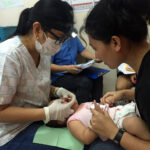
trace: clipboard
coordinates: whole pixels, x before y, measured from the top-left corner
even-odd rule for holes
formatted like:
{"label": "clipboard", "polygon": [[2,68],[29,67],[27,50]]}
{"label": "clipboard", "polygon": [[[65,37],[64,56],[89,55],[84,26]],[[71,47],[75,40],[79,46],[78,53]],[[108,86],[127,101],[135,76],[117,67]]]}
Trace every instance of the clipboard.
{"label": "clipboard", "polygon": [[88,68],[83,70],[82,73],[86,76],[92,79],[95,79],[101,76],[102,76],[107,73],[111,71],[109,70],[100,68],[91,66],[91,67]]}

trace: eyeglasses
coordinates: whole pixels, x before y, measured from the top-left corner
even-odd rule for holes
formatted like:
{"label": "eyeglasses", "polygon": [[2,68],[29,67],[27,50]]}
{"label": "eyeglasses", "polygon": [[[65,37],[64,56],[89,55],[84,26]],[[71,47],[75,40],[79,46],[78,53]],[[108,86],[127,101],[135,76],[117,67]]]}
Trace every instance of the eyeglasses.
{"label": "eyeglasses", "polygon": [[54,33],[51,31],[48,32],[51,33],[56,39],[55,43],[56,45],[63,44],[68,38],[68,36],[60,37],[59,37]]}

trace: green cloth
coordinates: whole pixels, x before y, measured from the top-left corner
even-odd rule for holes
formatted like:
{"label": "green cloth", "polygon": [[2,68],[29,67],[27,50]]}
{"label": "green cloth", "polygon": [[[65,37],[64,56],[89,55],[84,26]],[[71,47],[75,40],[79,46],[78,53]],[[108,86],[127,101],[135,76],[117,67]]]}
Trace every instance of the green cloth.
{"label": "green cloth", "polygon": [[65,148],[71,150],[83,150],[84,146],[84,144],[82,143],[73,136],[72,135],[68,129],[66,128],[51,128],[44,125],[40,127],[37,131],[34,137],[33,143],[45,144],[46,145],[54,146],[62,148]]}

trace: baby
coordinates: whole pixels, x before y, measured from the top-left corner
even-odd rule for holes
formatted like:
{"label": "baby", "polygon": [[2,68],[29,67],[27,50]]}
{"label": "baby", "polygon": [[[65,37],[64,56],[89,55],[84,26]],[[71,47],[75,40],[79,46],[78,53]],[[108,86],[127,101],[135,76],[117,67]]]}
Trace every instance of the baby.
{"label": "baby", "polygon": [[[137,116],[135,112],[135,103],[133,102],[123,106],[121,105],[114,107],[108,107],[108,105],[104,105],[98,104],[101,108],[103,110],[107,110],[110,116],[114,122],[119,128],[123,128],[124,129],[129,133],[145,140],[150,140],[150,134],[148,129],[144,122],[138,117]],[[72,107],[72,108],[75,111],[73,115],[71,115],[67,121],[67,125],[71,133],[79,140],[83,143],[85,144],[89,144],[93,141],[99,136],[89,128],[90,122],[90,121],[92,117],[91,109],[95,108],[93,102],[82,103],[79,107],[77,102],[75,102],[75,103]],[[51,127],[62,127],[66,126],[66,121],[62,122],[63,121],[50,121],[47,125]],[[100,136],[101,139],[105,141],[108,138]],[[67,100],[64,100],[64,102],[67,102]]]}
{"label": "baby", "polygon": [[[145,140],[150,140],[150,134],[148,129],[144,122],[138,117],[136,116],[135,109],[135,103],[132,102],[123,106],[121,105],[114,107],[109,108],[108,105],[99,105],[101,108],[107,110],[110,116],[114,122],[119,128],[123,128],[124,129],[129,133]],[[94,105],[92,102],[88,102],[80,105],[77,111],[68,119],[67,124],[68,127],[71,133],[79,140],[85,144],[89,144],[93,141],[99,136],[88,127],[89,126],[92,115],[91,110],[89,109],[93,109]],[[106,137],[102,137],[100,136],[100,137],[104,141],[108,139]]]}

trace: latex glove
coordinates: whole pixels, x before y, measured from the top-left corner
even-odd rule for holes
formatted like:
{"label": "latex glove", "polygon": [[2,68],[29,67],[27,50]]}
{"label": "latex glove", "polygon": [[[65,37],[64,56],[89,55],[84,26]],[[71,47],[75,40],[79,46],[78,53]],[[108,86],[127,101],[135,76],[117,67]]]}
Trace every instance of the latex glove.
{"label": "latex glove", "polygon": [[56,99],[58,100],[54,100],[54,102],[50,105],[46,107],[44,107],[45,114],[46,118],[44,121],[44,123],[47,123],[51,120],[58,120],[63,121],[71,115],[74,111],[75,110],[71,109],[72,103],[72,101],[69,102],[64,104],[62,101],[62,99]]}
{"label": "latex glove", "polygon": [[71,92],[65,89],[66,88],[59,87],[61,88],[56,88],[56,95],[60,98],[71,98],[71,100],[72,106],[74,104],[76,100],[76,96]]}

